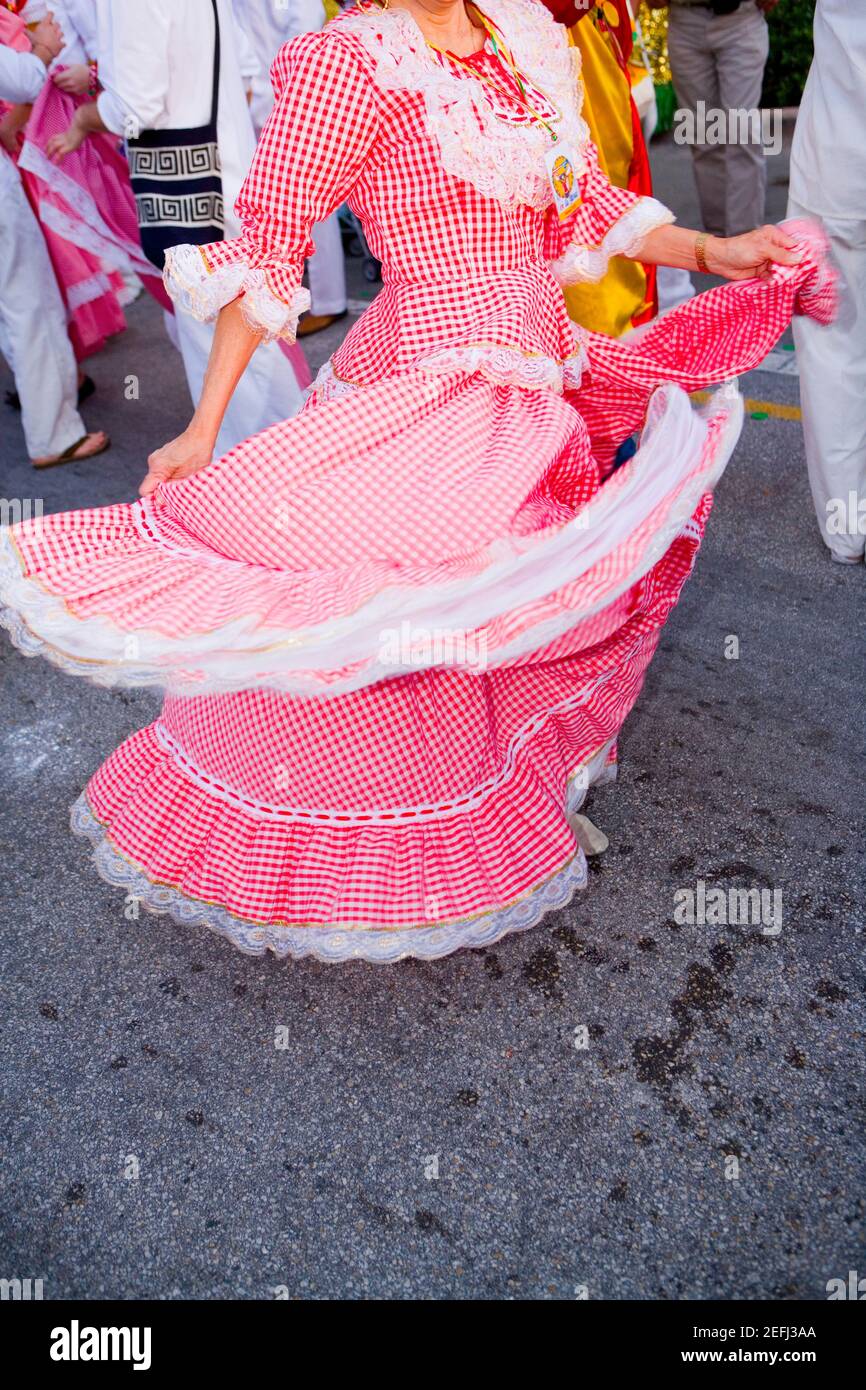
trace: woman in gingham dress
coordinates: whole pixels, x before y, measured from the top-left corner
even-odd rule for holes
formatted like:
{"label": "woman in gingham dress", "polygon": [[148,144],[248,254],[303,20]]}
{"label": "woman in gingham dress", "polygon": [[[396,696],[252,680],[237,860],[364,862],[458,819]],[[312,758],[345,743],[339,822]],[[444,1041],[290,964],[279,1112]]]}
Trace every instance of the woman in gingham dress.
{"label": "woman in gingham dress", "polygon": [[[799,223],[722,242],[676,228],[658,202],[611,187],[600,171],[581,116],[574,50],[538,0],[484,0],[483,13],[454,0],[369,1],[281,50],[272,73],[277,99],[237,207],[245,230],[237,240],[170,252],[165,284],[182,309],[219,322],[203,396],[188,431],[152,456],[138,503],[48,517],[6,533],[0,570],[4,620],[20,647],[103,684],[164,686],[161,718],[126,741],[95,775],[73,811],[73,827],[93,840],[99,872],[156,911],[219,930],[245,951],[379,960],[438,955],[532,925],[586,883],[586,855],[597,833],[577,812],[589,786],[614,776],[617,737],[698,548],[715,483],[738,438],[743,405],[731,385],[697,413],[686,394],[755,366],[796,311],[827,319],[834,299],[819,231]],[[312,227],[348,198],[383,269],[383,289],[318,378],[304,412],[212,460],[213,441],[232,389],[260,340],[292,336],[309,296],[300,283]],[[625,344],[572,329],[559,284],[601,277],[611,254],[712,271],[741,282],[696,298]],[[639,451],[615,469],[617,446],[641,427]]]}

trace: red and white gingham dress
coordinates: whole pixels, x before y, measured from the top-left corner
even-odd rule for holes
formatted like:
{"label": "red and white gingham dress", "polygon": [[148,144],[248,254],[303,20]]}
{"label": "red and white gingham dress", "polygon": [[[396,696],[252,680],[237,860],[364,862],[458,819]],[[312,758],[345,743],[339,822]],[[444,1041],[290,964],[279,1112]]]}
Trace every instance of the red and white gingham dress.
{"label": "red and white gingham dress", "polygon": [[[573,49],[537,0],[486,0],[484,8],[536,111],[557,131],[578,172],[583,203],[564,224],[551,209],[542,159],[550,134],[526,114],[509,68],[490,47],[464,65],[429,50],[406,12],[357,10],[285,47],[273,68],[278,99],[239,202],[245,232],[238,240],[174,252],[166,282],[185,308],[207,318],[240,293],[248,320],[267,336],[290,336],[307,298],[300,282],[312,226],[348,197],[383,268],[383,289],[328,365],[305,409],[148,501],[50,516],[0,535],[0,608],[17,645],[103,684],[160,684],[168,691],[160,720],[130,737],[96,773],[73,812],[73,827],[92,838],[100,872],[157,911],[219,930],[245,951],[380,960],[439,955],[532,925],[586,882],[586,864],[568,819],[593,782],[613,775],[617,737],[699,546],[713,487],[736,441],[743,407],[730,387],[697,413],[686,394],[758,363],[796,310],[827,319],[834,298],[820,233],[794,225],[805,255],[799,266],[694,299],[627,344],[572,330],[556,278],[598,278],[610,254],[634,250],[666,210],[606,183],[580,120]],[[640,427],[641,447],[614,471],[616,446]]]}

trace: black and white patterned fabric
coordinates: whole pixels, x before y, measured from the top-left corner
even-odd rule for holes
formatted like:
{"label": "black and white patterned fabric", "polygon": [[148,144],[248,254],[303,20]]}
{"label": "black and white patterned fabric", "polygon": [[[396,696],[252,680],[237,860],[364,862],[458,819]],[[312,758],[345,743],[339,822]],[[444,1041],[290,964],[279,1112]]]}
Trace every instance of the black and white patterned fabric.
{"label": "black and white patterned fabric", "polygon": [[127,141],[131,183],[136,200],[143,250],[148,259],[159,268],[163,269],[166,249],[181,242],[201,245],[222,239],[224,232],[224,209],[217,130],[220,59],[220,31],[216,0],[212,0],[215,26],[212,108],[209,123],[197,128],[148,130]]}

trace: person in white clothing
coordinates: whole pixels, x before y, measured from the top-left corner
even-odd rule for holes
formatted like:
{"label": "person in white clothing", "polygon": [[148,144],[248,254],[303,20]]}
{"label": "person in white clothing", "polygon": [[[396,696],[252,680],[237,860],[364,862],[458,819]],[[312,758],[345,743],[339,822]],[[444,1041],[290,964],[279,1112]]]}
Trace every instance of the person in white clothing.
{"label": "person in white clothing", "polygon": [[827,232],[840,278],[840,310],[834,323],[822,328],[800,316],[793,321],[799,366],[807,465],[819,527],[833,559],[845,564],[863,561],[866,542],[866,144],[866,7],[851,0],[817,0],[814,22],[814,56],[801,103],[792,147],[788,216],[819,216]]}
{"label": "person in white clothing", "polygon": [[88,91],[91,85],[90,62],[98,62],[98,30],[96,8],[96,0],[54,0],[54,14],[63,31],[65,42],[57,63],[67,69],[58,85],[64,90],[81,95]]}
{"label": "person in white clothing", "polygon": [[[322,0],[289,0],[279,5],[258,0],[233,0],[238,21],[254,53],[256,68],[252,81],[251,111],[257,132],[261,131],[274,103],[270,69],[279,49],[287,42],[301,34],[322,29],[326,17]],[[311,309],[299,321],[298,334],[301,338],[328,326],[348,313],[344,255],[338,215],[335,211],[325,222],[317,224],[312,232],[315,252],[306,265],[311,297]]]}
{"label": "person in white clothing", "polygon": [[[215,30],[212,0],[134,0],[95,0],[101,91],[95,104],[79,107],[70,135],[74,143],[96,128],[129,137],[144,130],[199,127],[207,122],[211,108]],[[221,38],[217,138],[220,160],[226,237],[237,236],[241,230],[233,208],[255,149],[255,135],[245,93],[231,0],[217,0]],[[217,442],[218,453],[224,453],[244,439],[294,414],[302,403],[302,393],[290,361],[275,341],[258,352],[241,380]],[[200,398],[214,327],[183,314],[167,318],[168,333],[181,351],[193,402]]]}
{"label": "person in white clothing", "polygon": [[[105,432],[88,433],[77,408],[77,369],[66,326],[66,313],[41,231],[26,196],[16,166],[4,148],[0,147],[0,350],[12,369],[21,406],[21,416],[27,450],[32,462],[38,467],[96,456],[110,446]],[[16,104],[34,102],[46,79],[46,70],[61,49],[64,36],[51,18],[44,20],[33,33],[32,52],[20,52],[0,45],[0,99]]]}

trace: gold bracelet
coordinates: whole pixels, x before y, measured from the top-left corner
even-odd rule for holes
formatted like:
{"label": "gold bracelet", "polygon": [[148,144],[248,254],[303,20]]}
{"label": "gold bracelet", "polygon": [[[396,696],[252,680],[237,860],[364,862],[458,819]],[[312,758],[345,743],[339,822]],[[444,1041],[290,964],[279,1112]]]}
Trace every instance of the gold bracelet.
{"label": "gold bracelet", "polygon": [[709,273],[705,254],[708,237],[708,233],[704,232],[697,235],[695,242],[694,251],[697,268],[701,273]]}

